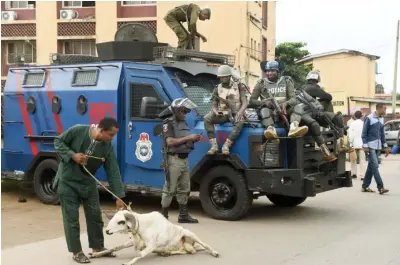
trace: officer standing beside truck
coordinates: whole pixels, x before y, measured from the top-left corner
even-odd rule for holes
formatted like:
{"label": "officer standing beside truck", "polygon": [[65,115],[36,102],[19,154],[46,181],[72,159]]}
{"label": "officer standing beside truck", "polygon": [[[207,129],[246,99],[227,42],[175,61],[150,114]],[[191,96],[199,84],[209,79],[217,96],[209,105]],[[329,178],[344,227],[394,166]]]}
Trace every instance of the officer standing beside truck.
{"label": "officer standing beside truck", "polygon": [[[191,3],[184,5],[178,6],[169,11],[164,18],[166,23],[174,32],[178,38],[178,44],[177,48],[182,49],[190,49],[194,48],[194,41],[195,37],[200,37],[204,43],[208,39],[197,31],[197,19],[203,21],[207,19],[209,20],[211,16],[211,9],[209,8],[202,9],[196,4]],[[182,22],[187,22],[189,32],[183,27]]]}
{"label": "officer standing beside truck", "polygon": [[[222,153],[228,156],[233,141],[239,136],[244,125],[244,118],[243,120],[248,103],[246,96],[246,89],[243,84],[232,79],[232,70],[230,66],[226,65],[221,65],[218,69],[217,75],[220,79],[221,83],[213,90],[212,111],[204,116],[204,126],[211,144],[211,148],[206,154],[213,155],[218,152],[218,146],[215,134],[215,129],[214,124],[221,124],[230,121],[232,122],[232,129],[222,148]],[[225,102],[221,102],[220,98],[227,101]],[[231,106],[226,105],[228,101]],[[221,110],[217,109],[219,104]],[[231,109],[233,105],[234,110]]]}
{"label": "officer standing beside truck", "polygon": [[179,223],[198,223],[198,220],[191,217],[188,213],[188,209],[187,205],[190,192],[190,180],[189,161],[188,156],[194,148],[194,143],[198,142],[201,138],[201,134],[191,134],[189,127],[185,120],[185,115],[189,113],[193,109],[197,107],[192,101],[187,98],[179,98],[174,100],[169,108],[171,115],[163,121],[162,136],[164,159],[166,175],[166,179],[163,190],[161,203],[162,205],[162,213],[168,220],[168,209],[172,201],[173,196],[176,195],[180,210],[178,220]]}
{"label": "officer standing beside truck", "polygon": [[[86,263],[90,262],[82,250],[80,239],[79,208],[82,202],[86,219],[89,242],[89,246],[95,252],[101,251],[105,250],[104,245],[103,224],[101,213],[99,198],[99,194],[96,181],[82,167],[84,165],[93,176],[101,166],[104,166],[112,192],[120,198],[124,198],[125,194],[121,177],[114,149],[111,143],[114,137],[118,132],[118,123],[114,118],[106,117],[100,121],[98,127],[92,127],[89,125],[77,125],[73,126],[60,135],[55,138],[54,143],[55,149],[61,159],[56,175],[54,186],[60,195],[63,221],[65,236],[69,252],[73,253],[73,259],[79,263]],[[125,207],[122,201],[118,199],[116,203],[117,210]],[[115,253],[110,253],[107,257],[114,257]]]}

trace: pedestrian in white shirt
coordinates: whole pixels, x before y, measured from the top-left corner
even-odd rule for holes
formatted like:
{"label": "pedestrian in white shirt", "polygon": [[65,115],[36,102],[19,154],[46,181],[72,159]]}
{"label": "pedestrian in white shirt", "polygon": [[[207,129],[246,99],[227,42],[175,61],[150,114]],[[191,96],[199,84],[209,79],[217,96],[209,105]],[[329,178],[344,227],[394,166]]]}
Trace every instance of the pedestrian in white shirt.
{"label": "pedestrian in white shirt", "polygon": [[350,154],[351,170],[352,178],[356,178],[360,175],[361,179],[365,172],[365,161],[366,163],[365,154],[363,147],[362,134],[364,122],[361,120],[362,114],[361,110],[354,113],[355,120],[351,122],[348,130],[348,134],[350,147],[353,147],[355,151],[353,154]]}

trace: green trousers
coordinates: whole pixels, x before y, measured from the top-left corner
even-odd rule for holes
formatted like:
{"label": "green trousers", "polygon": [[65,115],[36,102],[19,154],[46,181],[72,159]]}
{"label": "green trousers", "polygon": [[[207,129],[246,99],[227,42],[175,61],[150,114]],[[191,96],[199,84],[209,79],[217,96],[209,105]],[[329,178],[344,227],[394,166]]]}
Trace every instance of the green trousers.
{"label": "green trousers", "polygon": [[185,205],[187,204],[190,191],[190,182],[189,163],[188,158],[182,159],[175,155],[168,155],[168,170],[169,172],[164,185],[163,190],[162,199],[161,203],[163,208],[168,208],[172,201],[174,195],[176,194],[176,199],[180,205]]}
{"label": "green trousers", "polygon": [[[209,138],[209,139],[216,138],[215,135],[215,129],[214,124],[222,124],[228,122],[230,122],[228,115],[218,116],[212,111],[211,111],[206,115],[204,117],[204,126],[206,131]],[[235,121],[232,126],[232,129],[228,137],[229,140],[234,141],[240,134],[244,126],[244,121]]]}
{"label": "green trousers", "polygon": [[178,39],[178,43],[177,48],[182,49],[191,49],[191,47],[188,48],[189,42],[189,34],[182,24],[173,17],[169,16],[168,16],[164,19],[166,23],[172,30],[173,30],[176,35]]}
{"label": "green trousers", "polygon": [[60,195],[60,199],[62,211],[64,229],[68,251],[72,253],[77,253],[83,250],[82,249],[80,238],[79,207],[83,204],[88,236],[89,248],[100,249],[104,247],[103,223],[101,213],[98,190],[96,186],[90,189],[82,189],[85,190],[84,194],[75,187],[60,182],[58,188]]}

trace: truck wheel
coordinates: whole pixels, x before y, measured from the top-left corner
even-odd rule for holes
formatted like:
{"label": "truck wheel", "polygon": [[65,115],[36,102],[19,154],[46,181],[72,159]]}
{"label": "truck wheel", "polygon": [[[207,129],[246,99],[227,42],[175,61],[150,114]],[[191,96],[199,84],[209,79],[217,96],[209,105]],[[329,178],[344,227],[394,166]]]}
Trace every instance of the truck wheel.
{"label": "truck wheel", "polygon": [[200,186],[200,199],[203,210],[210,216],[215,219],[222,220],[238,220],[245,216],[252,204],[253,200],[252,193],[248,189],[245,179],[241,173],[229,166],[218,166],[211,169],[201,181]]}
{"label": "truck wheel", "polygon": [[294,197],[281,195],[273,194],[269,194],[271,195],[267,195],[268,199],[274,204],[278,206],[285,207],[293,207],[299,205],[305,201],[307,197]]}
{"label": "truck wheel", "polygon": [[53,159],[46,159],[41,162],[37,167],[34,173],[34,190],[36,194],[39,198],[42,203],[54,205],[59,204],[59,196],[57,192],[52,187],[56,174],[58,167],[58,162]]}

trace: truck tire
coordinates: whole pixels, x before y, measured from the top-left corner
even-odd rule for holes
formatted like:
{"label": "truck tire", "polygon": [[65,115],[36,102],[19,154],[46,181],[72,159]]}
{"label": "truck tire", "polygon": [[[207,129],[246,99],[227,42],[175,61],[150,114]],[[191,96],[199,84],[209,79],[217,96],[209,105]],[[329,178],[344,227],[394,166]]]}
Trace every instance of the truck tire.
{"label": "truck tire", "polygon": [[39,164],[35,170],[34,175],[34,190],[36,194],[39,198],[42,203],[46,204],[55,205],[59,204],[59,196],[57,192],[52,187],[56,174],[58,167],[58,162],[53,159],[45,159]]}
{"label": "truck tire", "polygon": [[252,204],[253,200],[252,192],[248,190],[247,184],[245,178],[241,173],[229,166],[218,166],[211,169],[202,179],[200,185],[200,199],[203,210],[210,216],[215,219],[232,221],[241,219],[246,215]]}
{"label": "truck tire", "polygon": [[273,194],[269,194],[271,195],[267,195],[268,199],[274,204],[278,206],[285,207],[294,207],[301,204],[302,203],[308,198],[306,197],[294,197],[281,195]]}

